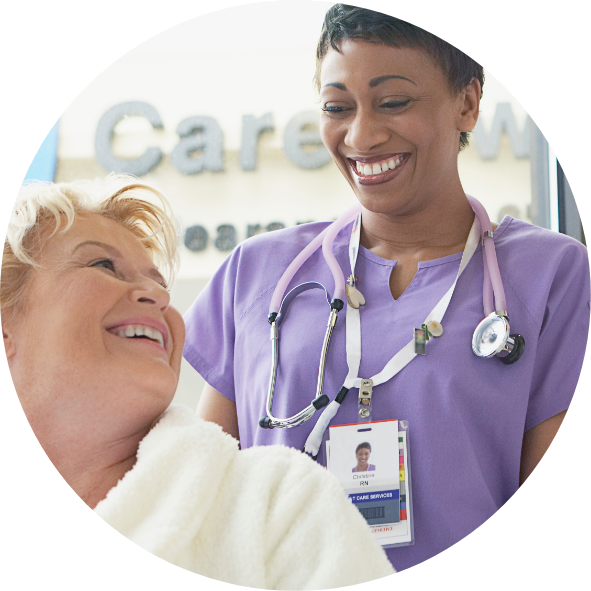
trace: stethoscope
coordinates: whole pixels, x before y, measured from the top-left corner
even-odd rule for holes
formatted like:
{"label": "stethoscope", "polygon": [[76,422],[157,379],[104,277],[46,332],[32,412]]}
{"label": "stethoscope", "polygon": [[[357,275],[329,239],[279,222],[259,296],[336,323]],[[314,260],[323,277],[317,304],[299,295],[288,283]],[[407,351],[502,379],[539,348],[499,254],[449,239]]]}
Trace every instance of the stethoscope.
{"label": "stethoscope", "polygon": [[[388,362],[382,371],[368,379],[358,377],[361,354],[361,341],[359,307],[365,300],[354,286],[354,271],[359,245],[361,218],[361,205],[356,203],[310,242],[289,265],[278,282],[271,299],[268,320],[271,326],[272,368],[266,403],[266,416],[260,419],[259,425],[264,428],[291,428],[303,424],[319,410],[327,406],[308,439],[305,450],[316,456],[323,433],[351,387],[359,387],[360,417],[369,421],[373,387],[389,380],[417,355],[414,338]],[[308,406],[298,413],[288,418],[278,418],[271,413],[279,359],[279,328],[286,317],[290,305],[296,296],[311,289],[323,289],[330,311],[321,353],[315,397]],[[472,350],[479,357],[488,358],[496,356],[507,365],[514,363],[523,355],[525,340],[520,334],[511,334],[505,296],[494,245],[492,225],[484,207],[474,197],[466,196],[476,216],[463,253],[458,273],[453,285],[429,314],[422,326],[427,328],[428,338],[442,335],[441,320],[446,311],[458,280],[481,241],[483,246],[484,281],[483,286],[483,305],[485,317],[475,329],[472,340]],[[339,313],[344,307],[347,299],[347,362],[350,370],[344,384],[332,403],[323,391],[324,374],[329,343]],[[300,284],[292,289],[284,296],[287,287],[295,274],[320,245],[326,262],[333,276],[335,287],[332,299],[323,284],[312,281]],[[354,221],[348,250],[352,273],[347,285],[342,271],[333,253],[333,243],[340,230]]]}

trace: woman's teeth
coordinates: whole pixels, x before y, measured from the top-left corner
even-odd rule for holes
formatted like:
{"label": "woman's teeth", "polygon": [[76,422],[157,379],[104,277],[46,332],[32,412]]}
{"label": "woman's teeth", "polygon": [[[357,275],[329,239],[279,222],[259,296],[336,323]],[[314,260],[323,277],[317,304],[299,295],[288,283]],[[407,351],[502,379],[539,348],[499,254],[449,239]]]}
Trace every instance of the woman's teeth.
{"label": "woman's teeth", "polygon": [[129,338],[144,337],[157,342],[164,348],[164,342],[162,334],[156,329],[140,325],[128,325],[123,331],[123,329],[118,332],[118,336],[124,338]]}
{"label": "woman's teeth", "polygon": [[357,172],[362,175],[367,176],[372,176],[386,172],[395,168],[404,160],[404,156],[399,156],[401,157],[391,159],[386,161],[373,163],[369,164],[356,161]]}

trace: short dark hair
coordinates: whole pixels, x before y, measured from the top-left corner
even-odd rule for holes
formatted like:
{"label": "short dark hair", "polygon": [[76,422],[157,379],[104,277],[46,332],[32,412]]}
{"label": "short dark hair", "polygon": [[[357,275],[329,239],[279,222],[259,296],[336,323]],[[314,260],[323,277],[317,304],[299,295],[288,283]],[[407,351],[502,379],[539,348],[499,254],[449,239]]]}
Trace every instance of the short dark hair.
{"label": "short dark hair", "polygon": [[[320,85],[320,70],[323,59],[330,47],[340,53],[339,42],[351,39],[359,39],[372,43],[381,43],[394,47],[404,47],[420,49],[426,52],[443,71],[452,90],[457,93],[464,89],[474,78],[480,82],[481,94],[484,83],[484,71],[480,65],[464,53],[440,38],[410,23],[385,14],[362,8],[343,4],[335,4],[326,13],[316,53],[316,71],[314,80],[317,90]],[[460,150],[468,145],[468,132],[461,132],[460,141]]]}
{"label": "short dark hair", "polygon": [[361,442],[357,447],[355,452],[357,455],[357,452],[361,449],[365,449],[363,448],[369,449],[370,453],[372,451],[371,446],[369,442]]}

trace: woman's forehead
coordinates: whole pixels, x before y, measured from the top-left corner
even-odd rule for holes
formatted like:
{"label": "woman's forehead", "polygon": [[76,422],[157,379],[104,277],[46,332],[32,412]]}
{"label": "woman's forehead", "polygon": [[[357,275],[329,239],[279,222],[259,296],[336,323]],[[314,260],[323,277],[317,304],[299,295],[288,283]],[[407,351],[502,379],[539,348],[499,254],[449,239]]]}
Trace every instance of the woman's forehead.
{"label": "woman's forehead", "polygon": [[398,47],[356,39],[343,40],[339,45],[339,52],[330,47],[322,62],[320,81],[322,90],[326,85],[338,83],[350,78],[362,79],[366,80],[368,85],[376,78],[383,77],[392,77],[401,81],[410,80],[416,84],[426,78],[436,77],[444,80],[444,73],[426,51],[420,48]]}
{"label": "woman's forehead", "polygon": [[99,214],[84,214],[76,217],[71,227],[64,232],[59,231],[49,238],[43,246],[42,253],[45,257],[67,257],[74,254],[81,249],[105,244],[124,255],[144,258],[151,261],[150,254],[140,241],[131,231],[115,221]]}

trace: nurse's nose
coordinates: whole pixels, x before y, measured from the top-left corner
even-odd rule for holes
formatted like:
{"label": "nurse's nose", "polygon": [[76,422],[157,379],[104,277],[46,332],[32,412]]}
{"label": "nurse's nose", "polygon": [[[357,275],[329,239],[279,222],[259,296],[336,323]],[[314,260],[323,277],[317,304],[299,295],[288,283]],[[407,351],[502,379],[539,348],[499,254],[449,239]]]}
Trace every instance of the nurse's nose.
{"label": "nurse's nose", "polygon": [[355,115],[351,120],[345,136],[345,144],[360,154],[370,153],[389,139],[390,133],[377,114],[370,108],[359,107],[356,112]]}

